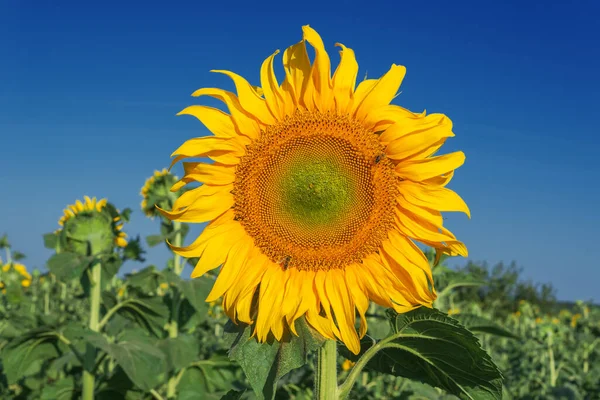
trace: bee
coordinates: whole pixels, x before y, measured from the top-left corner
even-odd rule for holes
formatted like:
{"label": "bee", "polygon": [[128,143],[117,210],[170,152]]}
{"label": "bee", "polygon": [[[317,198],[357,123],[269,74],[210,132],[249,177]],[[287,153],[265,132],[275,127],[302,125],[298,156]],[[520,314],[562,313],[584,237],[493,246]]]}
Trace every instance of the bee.
{"label": "bee", "polygon": [[375,157],[375,162],[373,163],[378,164],[384,157],[385,159],[385,153],[382,153],[380,154]]}
{"label": "bee", "polygon": [[282,265],[284,271],[288,269],[289,261],[291,260],[291,256],[288,255],[280,259],[277,263]]}

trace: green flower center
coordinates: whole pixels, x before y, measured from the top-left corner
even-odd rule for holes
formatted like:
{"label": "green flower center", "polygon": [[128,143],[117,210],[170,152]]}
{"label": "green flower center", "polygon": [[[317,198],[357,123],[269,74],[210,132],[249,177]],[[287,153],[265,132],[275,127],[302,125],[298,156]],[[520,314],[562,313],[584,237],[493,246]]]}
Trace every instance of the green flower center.
{"label": "green flower center", "polygon": [[323,158],[309,163],[300,161],[289,166],[289,172],[282,177],[279,188],[281,195],[281,207],[291,218],[313,225],[329,225],[338,221],[348,212],[352,204],[355,188],[351,180],[343,170],[336,160],[332,158]]}

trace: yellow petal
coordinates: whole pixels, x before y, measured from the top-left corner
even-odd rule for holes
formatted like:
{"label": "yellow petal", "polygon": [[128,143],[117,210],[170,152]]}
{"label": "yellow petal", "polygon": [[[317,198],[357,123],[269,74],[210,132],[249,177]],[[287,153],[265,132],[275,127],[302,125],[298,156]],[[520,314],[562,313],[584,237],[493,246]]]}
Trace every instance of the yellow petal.
{"label": "yellow petal", "polygon": [[259,96],[256,91],[248,82],[248,81],[239,75],[229,71],[223,70],[214,70],[210,72],[223,73],[232,79],[235,85],[239,101],[243,109],[254,117],[260,122],[265,125],[273,125],[276,121],[275,117],[270,112],[264,99]]}
{"label": "yellow petal", "polygon": [[330,301],[340,333],[341,339],[351,352],[357,355],[360,351],[360,345],[358,336],[355,327],[355,306],[344,283],[344,273],[336,269],[328,271],[325,283],[326,293]]}
{"label": "yellow petal", "polygon": [[188,163],[184,162],[183,164],[185,173],[184,178],[186,182],[193,181],[201,182],[213,185],[227,185],[233,183],[235,180],[235,168],[211,164],[201,163]]}
{"label": "yellow petal", "polygon": [[219,137],[208,136],[206,137],[194,138],[188,140],[170,155],[172,156],[170,157],[177,156],[171,163],[169,170],[173,167],[174,164],[183,159],[193,157],[219,156],[225,154],[231,154],[238,157],[244,154],[244,150],[240,143],[236,140]]}
{"label": "yellow petal", "polygon": [[315,90],[313,101],[321,113],[332,109],[332,104],[333,94],[331,89],[330,62],[329,56],[324,47],[323,41],[318,33],[308,25],[302,26],[303,32],[303,39],[309,42],[315,48],[315,57],[312,68],[312,78]]}
{"label": "yellow petal", "polygon": [[367,322],[365,315],[368,310],[369,304],[369,300],[365,292],[365,290],[360,279],[358,279],[355,271],[356,267],[354,264],[346,267],[345,272],[345,281],[349,291],[360,317],[360,324],[359,337],[363,338],[367,331]]}
{"label": "yellow petal", "polygon": [[[416,114],[400,106],[394,104],[390,104],[379,108],[368,113],[363,122],[363,126],[367,129],[369,129],[375,132],[386,131],[391,126],[399,122],[406,123],[406,120],[425,118],[426,113]],[[391,141],[380,138],[381,141],[385,143]]]}
{"label": "yellow petal", "polygon": [[291,94],[294,100],[296,106],[304,106],[303,97],[311,78],[311,66],[306,49],[305,41],[302,41],[289,47],[284,51],[283,60],[284,69],[286,74],[286,78],[282,86],[283,90]]}
{"label": "yellow petal", "polygon": [[393,64],[389,71],[374,84],[372,88],[365,96],[363,101],[359,104],[355,103],[356,107],[354,112],[355,118],[359,121],[363,121],[370,112],[379,108],[387,105],[392,101],[399,89],[401,83],[405,75],[406,71],[406,67]]}
{"label": "yellow petal", "polygon": [[464,244],[456,239],[448,230],[440,226],[433,225],[425,220],[414,214],[408,214],[396,213],[396,220],[398,228],[404,235],[419,241],[423,243],[432,245],[435,247],[447,247],[457,253],[465,257],[468,257],[468,252]]}
{"label": "yellow petal", "polygon": [[205,196],[211,196],[221,192],[225,192],[230,193],[233,189],[233,184],[225,185],[211,185],[203,184],[203,185],[185,192],[178,198],[175,201],[173,205],[173,210],[179,210],[184,207],[187,207],[197,200],[199,198]]}
{"label": "yellow petal", "polygon": [[326,291],[325,286],[327,278],[327,271],[317,270],[315,276],[314,287],[316,291],[318,298],[322,306],[323,311],[332,331],[337,338],[341,339],[341,334],[339,329],[336,325],[334,321],[334,317],[332,311],[331,303]]}
{"label": "yellow petal", "polygon": [[285,115],[285,108],[283,102],[283,97],[273,69],[273,62],[274,58],[280,51],[278,50],[267,58],[263,63],[261,69],[261,85],[264,92],[264,96],[268,107],[272,114],[278,119],[282,119]]}
{"label": "yellow petal", "polygon": [[[396,160],[402,160],[424,151],[428,148],[449,137],[453,137],[452,127],[452,123],[445,115],[439,114],[432,114],[419,120],[408,120],[410,123],[404,123],[398,122],[394,126],[399,128],[393,130],[397,136],[386,146],[386,155],[390,158]],[[382,136],[381,141],[385,140]]]}
{"label": "yellow petal", "polygon": [[229,115],[218,109],[211,107],[199,105],[192,105],[179,112],[177,115],[192,115],[201,121],[206,127],[209,130],[217,137],[228,138],[234,137],[237,135],[236,130],[230,115]]}
{"label": "yellow petal", "polygon": [[232,194],[226,191],[221,191],[209,196],[203,196],[199,197],[192,203],[182,211],[171,212],[164,210],[157,206],[158,211],[166,217],[171,220],[182,222],[200,223],[212,220],[222,214],[229,209],[233,207],[234,203],[234,198]]}
{"label": "yellow petal", "polygon": [[395,168],[397,175],[404,179],[407,179],[416,182],[436,177],[438,177],[456,169],[464,163],[465,157],[464,152],[460,151],[445,155],[433,157],[421,160],[410,160],[399,163]]}
{"label": "yellow petal", "polygon": [[[211,237],[201,246],[197,249],[201,250],[200,254],[196,253],[200,257],[191,275],[192,278],[196,278],[205,274],[205,273],[218,267],[227,259],[229,253],[232,249],[237,240],[240,240],[246,236],[245,232],[238,224],[234,225],[232,224],[227,230]],[[176,251],[177,254],[183,255],[180,251]]]}
{"label": "yellow petal", "polygon": [[176,253],[186,258],[199,257],[202,253],[208,240],[215,236],[237,229],[242,229],[239,222],[233,220],[234,215],[232,211],[230,210],[218,217],[207,225],[199,236],[189,246],[181,247],[170,245],[170,248]]}
{"label": "yellow petal", "polygon": [[260,127],[257,121],[253,118],[247,115],[241,105],[237,96],[233,93],[222,89],[214,88],[201,88],[191,95],[197,97],[206,95],[220,100],[225,103],[229,110],[231,118],[238,134],[247,136],[252,139],[257,139],[260,133]]}
{"label": "yellow petal", "polygon": [[[242,235],[236,240],[232,240],[233,245],[229,251],[226,259],[221,269],[213,287],[206,299],[206,302],[211,302],[216,300],[219,298],[229,289],[241,272],[243,267],[247,260],[247,257],[253,247],[253,240],[247,235]],[[226,309],[228,304],[223,304]]]}
{"label": "yellow petal", "polygon": [[358,64],[353,50],[344,46],[343,44],[337,43],[335,44],[343,49],[340,52],[341,60],[333,76],[332,81],[336,108],[341,115],[347,113],[349,104],[355,89],[356,79],[358,72]]}
{"label": "yellow petal", "polygon": [[[429,283],[433,282],[432,272],[428,261],[421,250],[409,239],[394,230],[388,233],[389,240],[382,243],[385,254],[389,255],[398,265],[400,269],[394,271],[402,273],[398,278],[411,289],[411,293],[416,294],[421,300],[430,301],[431,297],[428,287]],[[406,270],[406,274],[401,272]]]}
{"label": "yellow petal", "polygon": [[440,211],[458,211],[466,214],[470,219],[470,211],[467,205],[459,195],[453,191],[444,187],[438,187],[418,184],[408,181],[401,181],[398,185],[401,195],[409,202],[418,206]]}
{"label": "yellow petal", "polygon": [[281,304],[283,300],[283,291],[279,289],[285,284],[282,268],[273,264],[271,268],[268,268],[263,277],[260,287],[258,306],[258,311],[255,329],[256,335],[259,342],[264,342],[266,339],[273,323],[275,319],[281,317]]}

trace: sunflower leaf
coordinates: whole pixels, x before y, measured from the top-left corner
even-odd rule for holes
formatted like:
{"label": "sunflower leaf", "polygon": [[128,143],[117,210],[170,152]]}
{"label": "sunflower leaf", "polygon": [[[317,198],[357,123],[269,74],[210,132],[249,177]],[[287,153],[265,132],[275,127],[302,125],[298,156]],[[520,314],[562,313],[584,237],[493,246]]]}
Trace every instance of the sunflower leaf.
{"label": "sunflower leaf", "polygon": [[0,353],[3,369],[9,384],[14,384],[24,377],[37,373],[42,363],[47,360],[56,358],[59,354],[56,345],[55,347],[56,338],[48,328],[38,328],[28,332],[22,336],[14,339],[5,346]]}
{"label": "sunflower leaf", "polygon": [[273,340],[261,344],[251,337],[251,327],[241,324],[237,326],[229,321],[225,328],[225,339],[231,346],[229,357],[240,364],[258,399],[274,400],[278,380],[289,372],[306,364],[309,353],[316,350],[323,345],[324,339],[310,328],[302,318],[295,322],[298,336],[293,335],[285,336],[280,342]]}
{"label": "sunflower leaf", "polygon": [[449,316],[434,309],[422,307],[404,314],[396,314],[393,310],[388,312],[392,327],[392,334],[379,342],[361,340],[361,356],[367,351],[372,357],[365,368],[370,370],[407,378],[441,388],[462,399],[497,400],[502,398],[502,375],[488,354],[481,348],[478,340],[472,333]]}
{"label": "sunflower leaf", "polygon": [[49,270],[62,282],[68,282],[74,279],[79,278],[91,261],[91,257],[84,257],[78,254],[69,252],[65,252],[63,253],[55,254],[48,259],[47,264]]}

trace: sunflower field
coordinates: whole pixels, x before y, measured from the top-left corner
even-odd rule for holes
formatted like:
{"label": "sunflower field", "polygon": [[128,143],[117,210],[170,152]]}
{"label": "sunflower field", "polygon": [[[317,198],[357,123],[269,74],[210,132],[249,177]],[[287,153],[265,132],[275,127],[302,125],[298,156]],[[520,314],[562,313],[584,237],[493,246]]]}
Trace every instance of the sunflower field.
{"label": "sunflower field", "polygon": [[[489,268],[471,263],[459,269],[448,268],[449,256],[468,256],[467,246],[445,227],[442,212],[461,212],[470,218],[470,209],[458,194],[446,187],[466,158],[462,151],[438,155],[446,140],[454,136],[452,121],[443,114],[414,113],[393,103],[407,69],[394,63],[381,78],[357,82],[358,66],[353,50],[339,43],[341,60],[332,75],[330,58],[320,34],[305,24],[301,41],[283,51],[284,80],[279,84],[273,66],[276,50],[260,67],[260,88],[231,71],[215,70],[233,81],[237,94],[216,88],[200,88],[192,96],[220,99],[228,111],[202,105],[190,105],[178,114],[196,117],[213,134],[189,139],[174,150],[171,167],[182,161],[184,176],[179,178],[166,169],[154,173],[141,187],[141,212],[156,222],[157,232],[144,238],[127,235],[132,208],[121,209],[106,200],[85,196],[66,206],[55,230],[43,236],[43,245],[53,252],[43,272],[27,269],[24,255],[12,249],[7,235],[0,243],[5,253],[0,263],[0,397],[8,399],[307,399],[330,400],[359,399],[600,399],[600,310],[591,304],[558,304],[551,288],[520,281],[515,266]],[[166,265],[147,265],[144,247],[165,246],[173,253]],[[190,236],[190,223],[206,224],[199,236]],[[120,273],[125,262],[140,264],[132,273]]]}
{"label": "sunflower field", "polygon": [[[213,274],[191,280],[185,279],[185,266],[176,254],[165,266],[145,266],[143,244],[138,240],[130,240],[125,247],[115,246],[113,252],[103,256],[99,287],[93,281],[93,260],[67,252],[58,252],[48,260],[48,272],[27,270],[24,255],[12,249],[6,235],[1,242],[5,254],[0,265],[1,293],[0,300],[0,399],[81,399],[86,372],[94,375],[94,393],[96,399],[310,399],[314,398],[315,349],[319,344],[308,339],[308,328],[304,323],[297,329],[303,344],[301,353],[285,354],[285,348],[273,341],[255,349],[236,342],[239,328],[231,324],[219,301],[208,303],[204,301],[216,279]],[[434,306],[473,331],[501,371],[504,378],[502,399],[600,399],[600,308],[583,303],[558,304],[548,287],[541,288],[519,280],[516,269],[497,267],[494,271],[474,263],[458,269],[449,269],[444,260],[432,270],[440,289]],[[361,371],[348,399],[456,399],[443,385],[385,365],[373,363]],[[392,312],[372,303],[368,312],[368,340],[375,341],[390,335]],[[159,232],[146,238],[147,246],[162,244],[163,238],[186,237],[187,224],[181,224],[176,231],[171,221],[161,218]],[[350,352],[341,350],[337,362],[340,382],[350,374],[357,358]],[[97,330],[90,330],[90,293],[96,286],[101,288]],[[244,352],[266,359],[275,369],[249,371]],[[138,271],[121,276],[118,269],[126,259],[141,263]],[[51,233],[44,237],[45,247],[57,249],[57,234]],[[172,176],[158,173],[159,179],[155,189],[160,189]],[[153,201],[167,201],[159,191]],[[94,349],[92,359],[85,358],[90,347]],[[121,217],[126,223],[129,210],[123,210]],[[192,266],[196,260],[184,260]]]}

